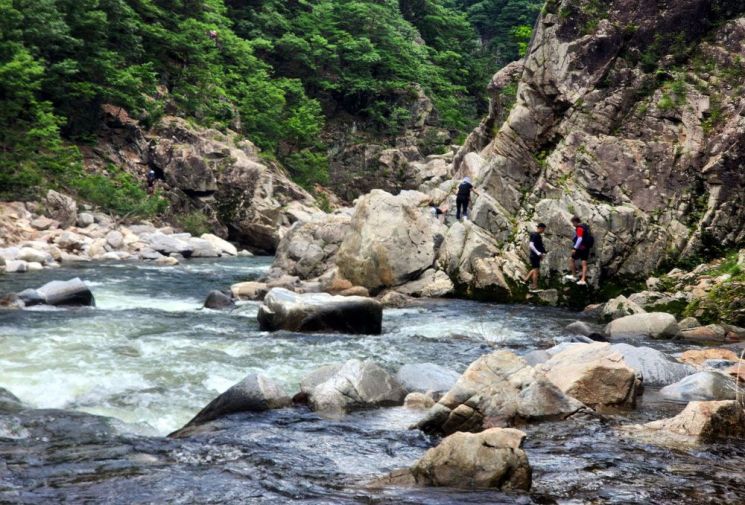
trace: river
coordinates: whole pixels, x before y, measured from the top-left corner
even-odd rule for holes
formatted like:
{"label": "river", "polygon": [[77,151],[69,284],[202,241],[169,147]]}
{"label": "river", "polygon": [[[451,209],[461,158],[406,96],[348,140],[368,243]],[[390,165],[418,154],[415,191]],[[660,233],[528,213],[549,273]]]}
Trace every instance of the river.
{"label": "river", "polygon": [[[391,470],[409,465],[437,441],[409,428],[423,413],[399,407],[355,413],[341,420],[325,420],[302,408],[265,413],[236,415],[216,422],[212,431],[177,441],[163,436],[184,424],[210,400],[252,371],[285,382],[289,394],[296,392],[300,377],[321,365],[353,358],[373,359],[392,372],[404,363],[435,362],[461,372],[479,356],[501,346],[519,353],[550,346],[568,337],[563,329],[577,314],[558,309],[478,303],[460,300],[431,300],[410,308],[385,310],[383,335],[365,336],[260,332],[255,319],[258,304],[246,303],[229,313],[200,309],[207,292],[257,277],[269,267],[272,258],[240,258],[218,261],[194,260],[172,269],[133,263],[99,263],[0,277],[0,293],[40,286],[50,280],[80,277],[89,283],[98,303],[96,309],[43,309],[0,312],[0,384],[34,409],[0,412],[0,503],[397,503],[740,503],[745,485],[745,448],[735,444],[715,444],[687,450],[662,449],[619,437],[612,426],[674,415],[684,406],[656,401],[654,391],[646,391],[639,408],[602,419],[528,425],[526,450],[534,471],[534,489],[528,494],[508,494],[492,491],[463,492],[450,489],[370,489],[364,483]],[[679,343],[663,343],[665,350],[678,350]]]}

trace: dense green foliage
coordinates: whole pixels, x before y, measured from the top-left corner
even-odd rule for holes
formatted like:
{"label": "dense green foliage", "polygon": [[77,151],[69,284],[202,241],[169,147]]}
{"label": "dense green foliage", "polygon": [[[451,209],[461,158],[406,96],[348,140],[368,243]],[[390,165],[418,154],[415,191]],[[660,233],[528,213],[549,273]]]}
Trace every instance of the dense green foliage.
{"label": "dense green foliage", "polygon": [[[108,193],[125,197],[132,183],[118,176],[87,180],[75,143],[92,142],[100,125],[102,104],[120,105],[147,126],[166,112],[185,116],[212,127],[238,129],[271,156],[278,157],[302,183],[323,182],[327,170],[326,149],[320,139],[327,118],[349,113],[384,135],[395,135],[409,122],[411,106],[421,88],[433,99],[441,126],[462,134],[475,123],[486,105],[484,86],[497,65],[518,56],[529,30],[514,27],[533,24],[536,2],[525,0],[481,1],[441,0],[0,0],[0,195],[28,198],[46,185],[59,186],[94,199],[92,185],[109,185]],[[153,203],[141,212],[156,211],[159,204]]]}

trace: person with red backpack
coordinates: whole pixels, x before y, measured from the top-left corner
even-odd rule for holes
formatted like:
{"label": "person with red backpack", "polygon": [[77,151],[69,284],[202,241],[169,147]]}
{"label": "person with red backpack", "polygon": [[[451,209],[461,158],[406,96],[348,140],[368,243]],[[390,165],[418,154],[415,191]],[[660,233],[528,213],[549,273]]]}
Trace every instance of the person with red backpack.
{"label": "person with red backpack", "polygon": [[566,279],[572,281],[576,280],[576,261],[581,261],[581,275],[577,284],[582,286],[586,285],[587,267],[590,251],[594,244],[594,239],[587,224],[583,224],[581,220],[577,215],[570,220],[575,227],[575,235],[573,239],[573,243],[571,256],[569,260],[569,266],[570,274],[566,276]]}

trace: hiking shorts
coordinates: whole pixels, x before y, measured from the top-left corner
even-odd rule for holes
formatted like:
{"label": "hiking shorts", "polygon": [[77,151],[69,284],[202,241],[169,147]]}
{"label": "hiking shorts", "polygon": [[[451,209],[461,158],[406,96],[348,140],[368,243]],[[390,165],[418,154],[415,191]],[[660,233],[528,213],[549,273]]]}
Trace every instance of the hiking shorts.
{"label": "hiking shorts", "polygon": [[531,267],[535,269],[536,268],[540,268],[541,258],[540,256],[531,253],[529,256]]}
{"label": "hiking shorts", "polygon": [[589,249],[583,248],[579,249],[573,250],[572,254],[572,258],[576,260],[588,261],[589,257]]}

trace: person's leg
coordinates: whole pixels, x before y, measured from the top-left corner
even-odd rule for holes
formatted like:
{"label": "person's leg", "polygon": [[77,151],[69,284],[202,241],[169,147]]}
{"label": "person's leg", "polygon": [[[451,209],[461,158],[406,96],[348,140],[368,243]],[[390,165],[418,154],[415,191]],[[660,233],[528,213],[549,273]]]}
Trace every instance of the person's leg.
{"label": "person's leg", "polygon": [[463,213],[464,219],[467,219],[468,215],[468,209],[470,202],[469,200],[465,200],[463,204]]}
{"label": "person's leg", "polygon": [[583,259],[581,263],[582,265],[581,281],[586,282],[587,268],[587,260]]}
{"label": "person's leg", "polygon": [[539,272],[539,268],[535,268],[531,271],[532,277],[531,288],[534,289],[538,289]]}
{"label": "person's leg", "polygon": [[461,212],[461,206],[462,202],[460,200],[456,200],[456,220],[460,220]]}
{"label": "person's leg", "polygon": [[574,254],[573,252],[569,259],[569,270],[571,275],[575,275],[576,273],[576,266],[575,261]]}

